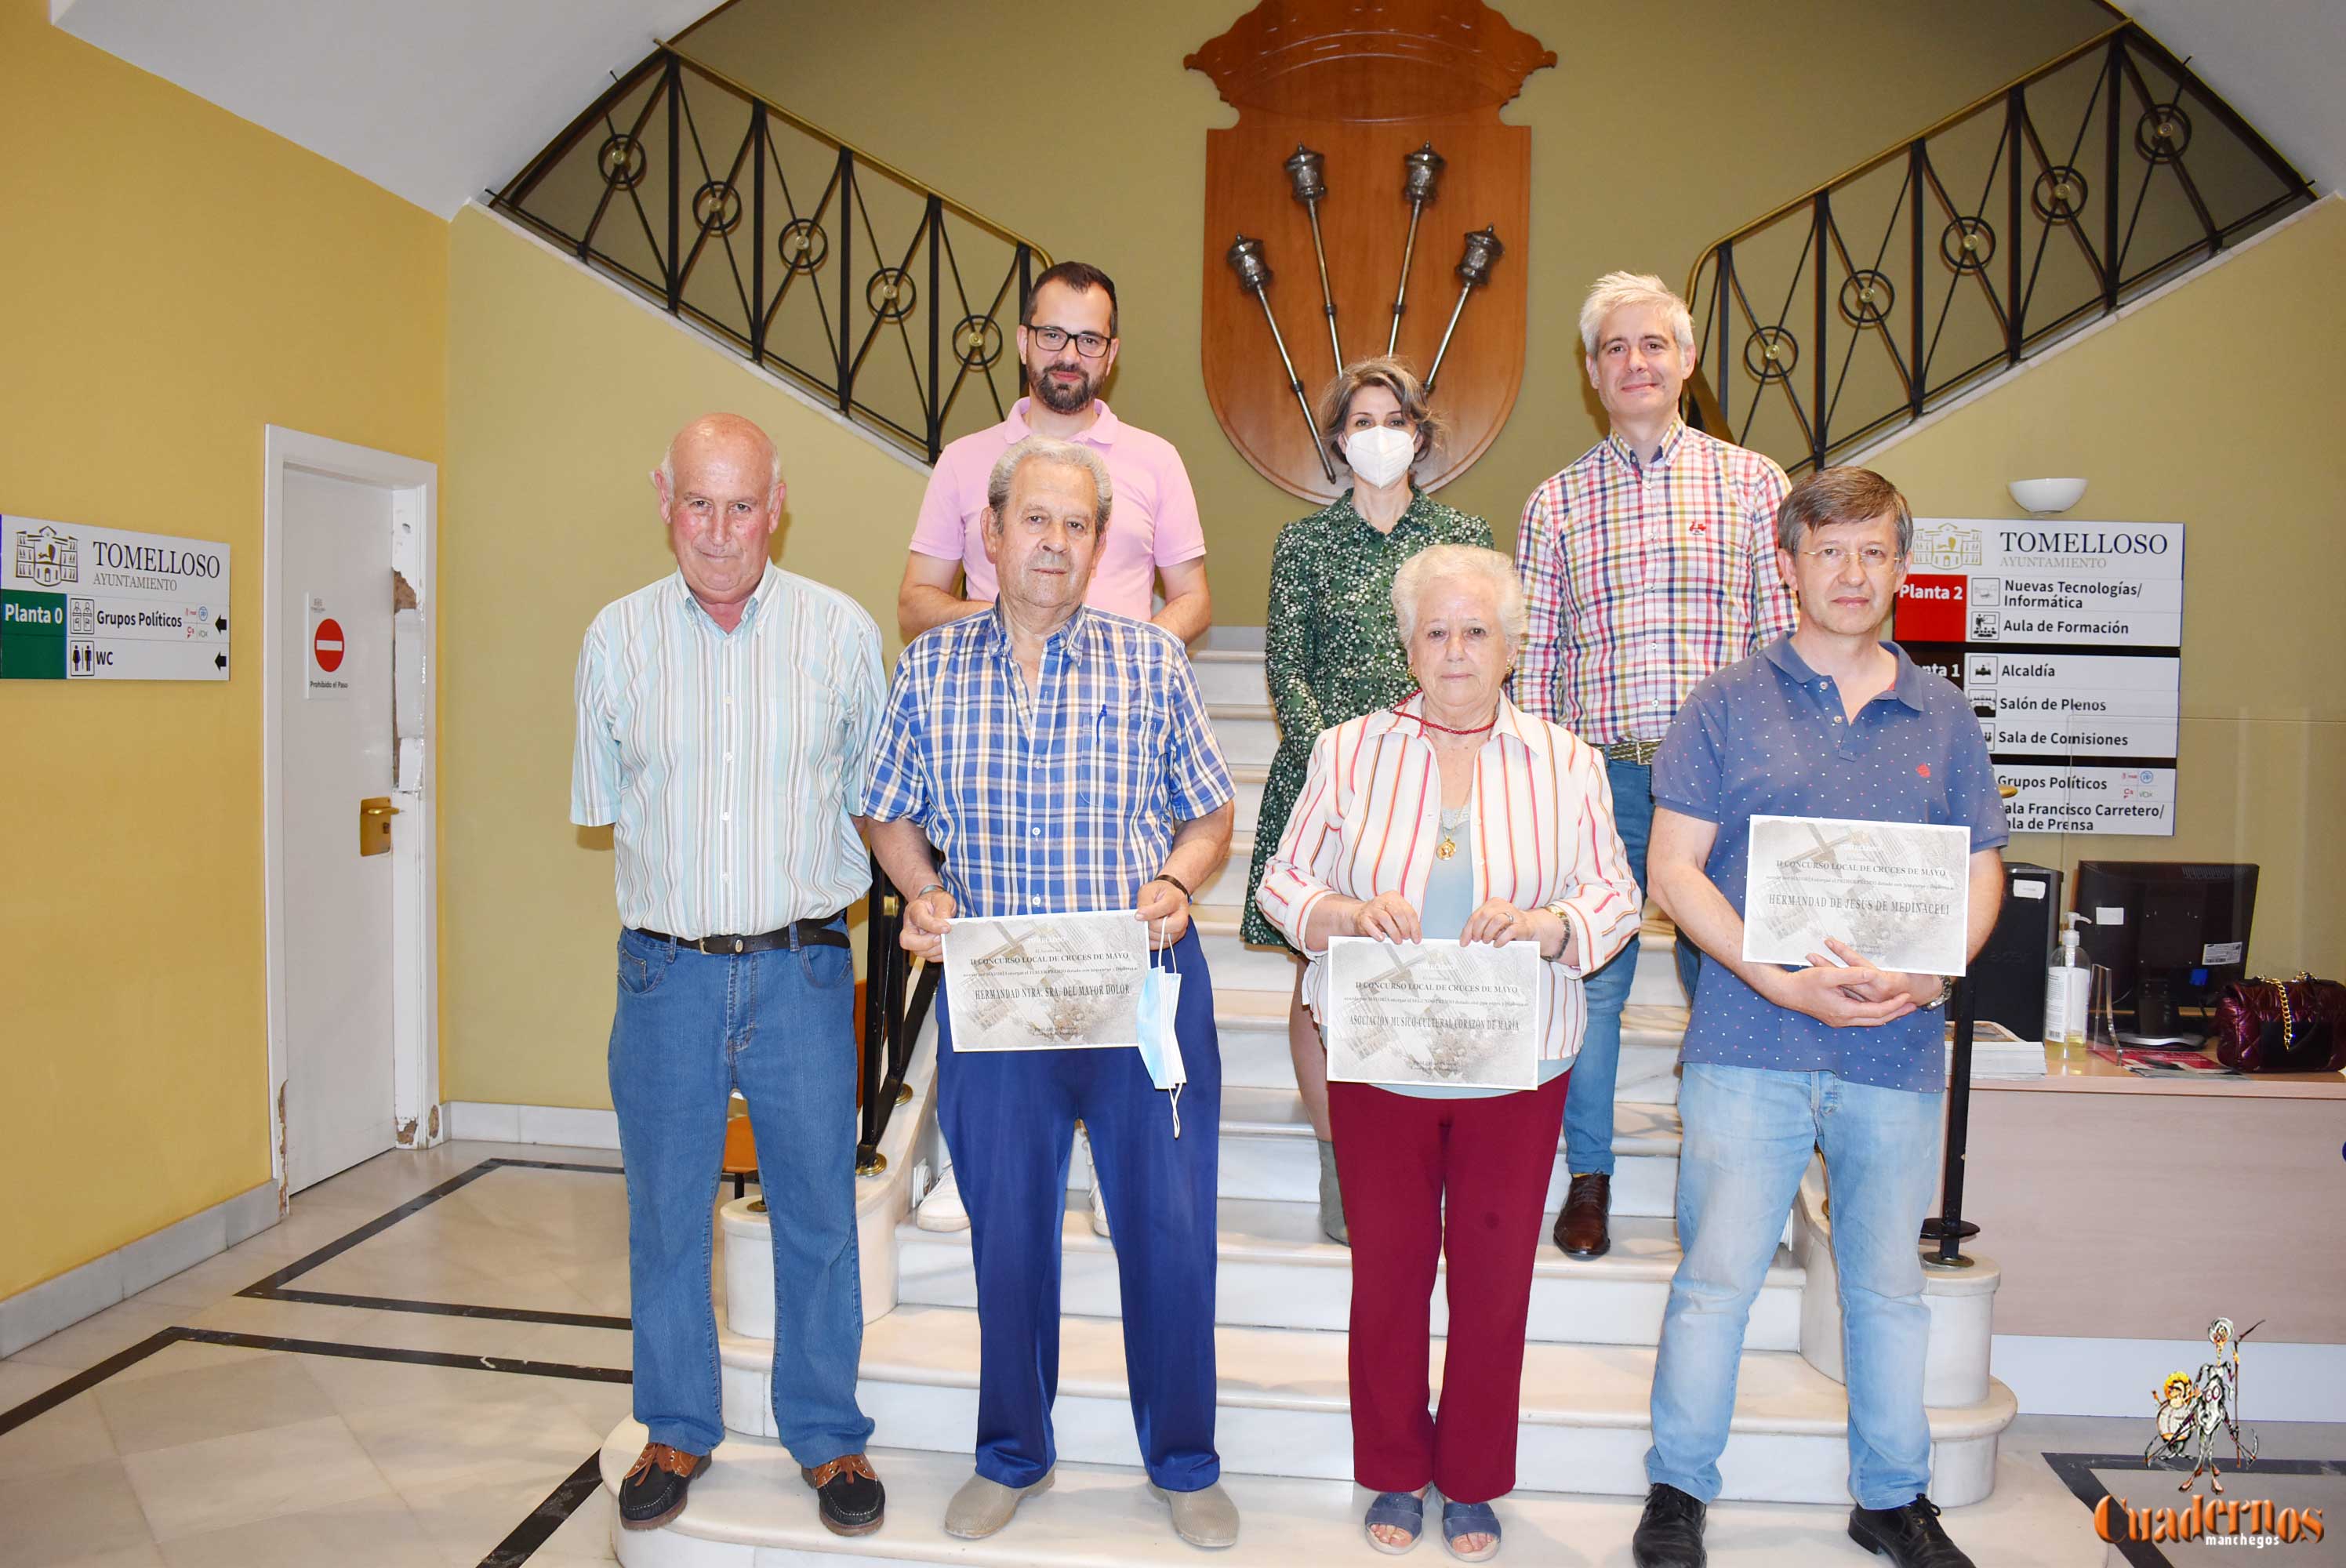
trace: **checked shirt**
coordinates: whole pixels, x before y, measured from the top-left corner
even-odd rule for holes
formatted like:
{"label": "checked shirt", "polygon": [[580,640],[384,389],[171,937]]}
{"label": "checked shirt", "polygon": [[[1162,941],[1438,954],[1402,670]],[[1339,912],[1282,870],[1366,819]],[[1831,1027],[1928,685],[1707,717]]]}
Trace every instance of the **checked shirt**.
{"label": "checked shirt", "polygon": [[1775,516],[1790,482],[1773,460],[1674,423],[1650,463],[1613,434],[1537,488],[1526,505],[1518,536],[1517,566],[1528,606],[1528,640],[1514,679],[1513,698],[1528,713],[1561,725],[1593,745],[1659,739],[1696,684],[1794,629],[1797,606],[1774,569]]}
{"label": "checked shirt", "polygon": [[944,625],[916,637],[901,657],[874,744],[860,815],[879,821],[917,821],[944,860],[941,876],[965,917],[1130,909],[1162,867],[1178,824],[1212,813],[1235,794],[1181,643],[1159,627],[1086,606],[1046,641],[1036,690],[1029,694],[998,609]]}

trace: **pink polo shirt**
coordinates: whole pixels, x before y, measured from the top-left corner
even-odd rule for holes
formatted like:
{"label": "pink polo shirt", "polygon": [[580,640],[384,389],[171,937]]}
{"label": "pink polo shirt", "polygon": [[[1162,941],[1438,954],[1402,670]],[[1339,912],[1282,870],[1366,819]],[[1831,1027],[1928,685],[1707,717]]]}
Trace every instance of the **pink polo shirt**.
{"label": "pink polo shirt", "polygon": [[[1097,450],[1108,471],[1113,498],[1104,546],[1086,596],[1088,605],[1133,618],[1148,619],[1158,568],[1197,559],[1207,552],[1192,486],[1176,449],[1163,438],[1119,422],[1105,401],[1099,401],[1095,423],[1076,440]],[[997,580],[981,538],[987,484],[994,465],[1009,446],[1032,433],[1025,418],[1030,400],[1021,397],[1002,423],[957,439],[944,448],[926,491],[910,547],[917,554],[962,561],[967,579],[966,598],[989,602],[997,596]]]}

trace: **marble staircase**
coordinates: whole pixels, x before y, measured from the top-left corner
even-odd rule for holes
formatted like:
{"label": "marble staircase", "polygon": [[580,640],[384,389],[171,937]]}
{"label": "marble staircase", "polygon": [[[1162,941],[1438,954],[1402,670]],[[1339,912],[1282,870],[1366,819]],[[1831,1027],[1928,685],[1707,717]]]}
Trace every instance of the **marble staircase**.
{"label": "marble staircase", "polygon": [[[967,1471],[976,1409],[977,1323],[969,1234],[922,1232],[910,1215],[943,1160],[933,1112],[933,1023],[907,1079],[915,1095],[891,1126],[892,1170],[862,1194],[866,1331],[858,1394],[894,1457],[881,1461],[894,1499],[886,1530],[853,1543],[825,1535],[787,1457],[773,1445],[766,1382],[773,1330],[767,1217],[751,1200],[725,1205],[720,1386],[729,1440],[681,1518],[659,1532],[614,1534],[615,1553],[632,1568],[774,1568],[844,1552],[878,1563],[1109,1563],[1187,1556],[1146,1492],[1127,1398],[1114,1246],[1090,1232],[1080,1158],[1064,1221],[1061,1377],[1055,1431],[1076,1494],[1032,1499],[1011,1528],[989,1543],[956,1543],[938,1529],[944,1498]],[[1222,629],[1194,657],[1198,677],[1239,786],[1238,837],[1228,862],[1199,890],[1196,919],[1213,983],[1223,1067],[1218,1256],[1219,1449],[1247,1521],[1231,1560],[1293,1564],[1359,1554],[1358,1504],[1340,1502],[1351,1468],[1345,1330],[1352,1287],[1351,1253],[1318,1235],[1316,1153],[1290,1068],[1285,1024],[1295,969],[1284,952],[1247,948],[1237,938],[1257,803],[1275,739],[1257,633]],[[1603,1259],[1572,1260],[1544,1243],[1535,1267],[1524,1382],[1518,1491],[1502,1508],[1535,1519],[1569,1505],[1569,1494],[1641,1494],[1650,1380],[1668,1281],[1679,1257],[1672,1224],[1678,1145],[1675,1057],[1684,1023],[1667,921],[1650,918],[1644,935],[1617,1086],[1614,1247]],[[1729,1499],[1845,1503],[1846,1409],[1821,1169],[1811,1171],[1750,1319],[1730,1443],[1721,1465]],[[1933,1498],[1953,1508],[1992,1490],[1997,1435],[2015,1413],[2011,1394],[1986,1374],[1994,1266],[1933,1280],[1933,1339],[1926,1391],[1934,1438]],[[613,1486],[643,1441],[632,1421],[613,1432],[603,1461]],[[1566,1181],[1560,1150],[1546,1204],[1553,1214]],[[1437,1288],[1433,1329],[1443,1333],[1447,1309]]]}

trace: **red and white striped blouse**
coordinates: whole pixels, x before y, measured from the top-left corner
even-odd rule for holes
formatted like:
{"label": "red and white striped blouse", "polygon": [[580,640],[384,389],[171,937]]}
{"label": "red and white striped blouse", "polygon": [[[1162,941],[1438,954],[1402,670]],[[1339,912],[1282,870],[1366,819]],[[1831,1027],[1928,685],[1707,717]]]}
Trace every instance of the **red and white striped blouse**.
{"label": "red and white striped blouse", "polygon": [[[1495,896],[1525,911],[1560,902],[1580,962],[1552,962],[1545,993],[1542,1059],[1568,1060],[1576,1055],[1587,1017],[1581,979],[1617,954],[1639,927],[1643,903],[1614,823],[1609,786],[1601,755],[1566,730],[1526,714],[1502,697],[1493,729],[1476,756],[1470,840],[1475,906]],[[1331,894],[1362,900],[1393,890],[1422,910],[1438,840],[1441,791],[1437,758],[1418,719],[1423,697],[1413,697],[1395,709],[1381,710],[1322,731],[1315,744],[1305,784],[1257,894],[1257,907],[1300,949],[1312,907]],[[1325,998],[1324,944],[1307,967],[1303,995],[1316,1014]]]}

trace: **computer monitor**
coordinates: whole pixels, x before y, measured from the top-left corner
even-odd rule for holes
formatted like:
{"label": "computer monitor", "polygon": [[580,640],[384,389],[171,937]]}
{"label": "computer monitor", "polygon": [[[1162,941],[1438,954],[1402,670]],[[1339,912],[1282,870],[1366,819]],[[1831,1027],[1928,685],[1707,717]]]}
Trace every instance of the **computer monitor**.
{"label": "computer monitor", "polygon": [[2259,868],[2255,865],[2086,860],[2076,866],[2074,909],[2089,922],[2077,928],[2087,961],[2111,970],[2114,1010],[2143,1034],[2165,1035],[2178,1033],[2176,1009],[2180,1003],[2206,1006],[2223,985],[2245,977]]}

